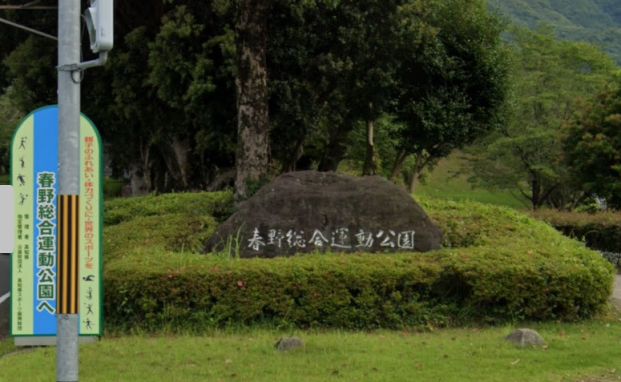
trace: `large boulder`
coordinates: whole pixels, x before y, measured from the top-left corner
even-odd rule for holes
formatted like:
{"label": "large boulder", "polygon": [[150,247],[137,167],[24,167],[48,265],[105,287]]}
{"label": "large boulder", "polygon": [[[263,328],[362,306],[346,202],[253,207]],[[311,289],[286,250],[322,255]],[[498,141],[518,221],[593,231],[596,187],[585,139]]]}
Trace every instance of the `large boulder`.
{"label": "large boulder", "polygon": [[322,252],[326,251],[359,252],[427,251],[441,248],[442,233],[410,195],[390,182],[380,177],[355,177],[329,172],[302,171],[284,174],[262,188],[252,197],[240,205],[237,211],[221,226],[206,245],[206,251],[217,251],[227,248],[231,251],[239,251],[240,257],[270,257],[291,255],[302,252]]}

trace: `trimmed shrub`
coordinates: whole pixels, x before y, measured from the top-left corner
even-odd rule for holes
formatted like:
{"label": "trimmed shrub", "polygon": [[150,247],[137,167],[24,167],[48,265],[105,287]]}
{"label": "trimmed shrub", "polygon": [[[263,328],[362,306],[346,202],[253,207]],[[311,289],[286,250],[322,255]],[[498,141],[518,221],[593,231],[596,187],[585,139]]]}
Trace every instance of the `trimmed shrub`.
{"label": "trimmed shrub", "polygon": [[310,255],[291,258],[236,260],[224,260],[213,258],[197,259],[192,256],[160,253],[146,262],[124,259],[109,265],[106,270],[106,310],[108,322],[115,328],[128,329],[137,327],[152,331],[166,327],[201,330],[207,327],[264,323],[305,327],[333,327],[353,329],[394,328],[423,325],[450,326],[476,322],[493,323],[520,320],[575,320],[590,317],[605,304],[610,292],[612,277],[608,264],[591,251],[576,248],[569,258],[547,255],[509,246],[503,250],[472,248],[457,252],[447,251],[425,255],[406,254],[392,255]]}
{"label": "trimmed shrub", "polygon": [[566,235],[585,242],[589,248],[607,252],[621,253],[621,213],[607,212],[591,213],[562,212],[551,210],[543,210],[533,213],[535,217],[545,221]]}
{"label": "trimmed shrub", "polygon": [[544,242],[551,239],[560,240],[561,236],[552,228],[535,220],[524,214],[513,209],[504,207],[467,201],[459,202],[424,198],[419,201],[428,214],[443,230],[445,247],[459,248],[477,246],[497,245],[501,247],[517,240],[523,240],[535,242],[540,241]]}
{"label": "trimmed shrub", "polygon": [[[219,255],[201,255],[180,252],[200,249],[200,243],[213,233],[217,223],[214,219],[183,207],[175,209],[172,201],[160,202],[157,197],[149,197],[152,202],[150,212],[136,212],[134,219],[129,212],[137,209],[130,201],[123,207],[122,222],[106,228],[105,308],[108,326],[120,330],[199,330],[230,325],[266,324],[305,327],[329,327],[353,329],[396,328],[427,325],[450,326],[473,323],[493,323],[521,320],[576,320],[590,317],[604,307],[611,290],[613,276],[612,267],[596,253],[565,237],[548,225],[506,208],[470,203],[422,200],[426,210],[445,232],[447,249],[429,253],[383,254],[316,254],[287,258],[242,260]],[[184,194],[182,201],[216,211],[231,211],[230,198],[203,194]],[[218,206],[215,199],[228,205]]]}
{"label": "trimmed shrub", "polygon": [[233,213],[233,195],[229,192],[213,192],[211,193],[175,193],[159,195],[160,196],[152,195],[142,197],[122,198],[116,199],[106,202],[104,220],[105,225],[113,225],[131,220],[137,217],[156,216],[167,214],[182,214],[192,216],[203,216],[207,215],[215,218],[219,221],[223,221]]}
{"label": "trimmed shrub", "polygon": [[136,249],[144,249],[174,252],[192,252],[197,253],[202,251],[204,244],[215,231],[218,224],[213,217],[208,215],[170,214],[142,216],[105,228],[104,249],[105,257],[108,262],[123,256],[135,256]]}

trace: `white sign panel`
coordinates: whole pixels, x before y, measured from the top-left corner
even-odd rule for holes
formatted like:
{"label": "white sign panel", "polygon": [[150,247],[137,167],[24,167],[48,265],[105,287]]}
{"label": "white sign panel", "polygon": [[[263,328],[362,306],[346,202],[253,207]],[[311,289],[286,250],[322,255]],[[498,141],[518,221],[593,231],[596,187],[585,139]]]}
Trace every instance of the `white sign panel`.
{"label": "white sign panel", "polygon": [[4,253],[9,254],[13,252],[15,239],[15,216],[14,218],[15,210],[15,200],[13,186],[0,186],[0,253]]}

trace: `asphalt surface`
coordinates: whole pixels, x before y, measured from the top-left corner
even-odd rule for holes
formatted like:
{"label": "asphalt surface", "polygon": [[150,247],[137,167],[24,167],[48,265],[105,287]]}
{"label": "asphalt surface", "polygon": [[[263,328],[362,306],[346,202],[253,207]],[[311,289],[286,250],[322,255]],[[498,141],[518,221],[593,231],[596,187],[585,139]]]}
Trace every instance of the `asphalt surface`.
{"label": "asphalt surface", "polygon": [[[8,255],[4,254],[0,254],[0,302],[6,294],[10,292],[10,259]],[[10,298],[0,303],[0,338],[4,338],[8,335],[9,327],[10,303]]]}

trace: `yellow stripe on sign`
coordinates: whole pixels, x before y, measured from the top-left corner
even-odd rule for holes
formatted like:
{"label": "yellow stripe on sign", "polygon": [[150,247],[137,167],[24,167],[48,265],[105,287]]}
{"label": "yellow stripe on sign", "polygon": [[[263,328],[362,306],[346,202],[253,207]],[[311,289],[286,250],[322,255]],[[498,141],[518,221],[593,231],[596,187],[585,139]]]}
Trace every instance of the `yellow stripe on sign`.
{"label": "yellow stripe on sign", "polygon": [[60,235],[58,256],[59,266],[58,305],[59,309],[58,314],[78,314],[78,259],[79,237],[78,220],[79,196],[75,195],[62,195],[59,197],[60,215],[59,219]]}
{"label": "yellow stripe on sign", "polygon": [[78,286],[78,239],[79,241],[78,228],[79,224],[78,217],[78,196],[71,199],[72,207],[72,213],[71,218],[72,226],[71,224],[72,232],[71,237],[73,238],[72,242],[71,259],[72,268],[71,275],[71,281],[72,283],[70,288],[71,296],[71,308],[73,312],[78,312],[77,292]]}

